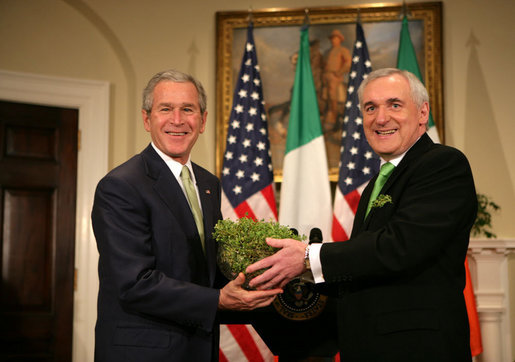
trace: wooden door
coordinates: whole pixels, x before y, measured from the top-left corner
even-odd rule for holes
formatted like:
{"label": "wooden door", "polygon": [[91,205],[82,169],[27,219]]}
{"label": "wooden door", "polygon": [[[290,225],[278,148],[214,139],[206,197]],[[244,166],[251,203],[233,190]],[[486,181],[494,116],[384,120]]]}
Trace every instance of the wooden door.
{"label": "wooden door", "polygon": [[0,292],[1,299],[0,312],[0,361],[71,361],[72,355],[74,260],[77,166],[78,110],[0,101],[0,242],[2,282]]}

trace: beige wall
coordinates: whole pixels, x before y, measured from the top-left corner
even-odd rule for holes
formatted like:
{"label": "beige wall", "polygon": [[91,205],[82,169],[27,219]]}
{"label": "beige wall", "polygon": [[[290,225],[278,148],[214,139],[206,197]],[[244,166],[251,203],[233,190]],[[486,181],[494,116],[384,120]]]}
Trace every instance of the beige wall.
{"label": "beige wall", "polygon": [[[215,167],[215,12],[222,10],[247,10],[247,6],[236,0],[213,1],[195,0],[184,1],[98,0],[0,0],[0,69],[83,79],[105,80],[111,83],[109,164],[112,168],[143,148],[150,139],[141,124],[140,109],[140,94],[148,78],[158,70],[173,67],[193,73],[205,84],[209,98],[209,124],[205,135],[199,139],[193,154],[194,159],[212,171]],[[511,88],[515,81],[513,62],[515,58],[515,2],[511,0],[446,0],[443,7],[444,100],[446,127],[446,142],[464,151],[469,157],[475,176],[478,191],[490,195],[503,209],[494,219],[495,230],[500,237],[515,238],[515,119],[510,109],[515,97]],[[348,4],[341,0],[311,1],[303,0],[256,0],[250,4],[255,9],[275,7],[337,6],[371,2],[354,0]]]}
{"label": "beige wall", "polygon": [[[0,69],[74,78],[108,81],[111,85],[111,96],[109,152],[109,164],[112,168],[140,150],[148,143],[149,139],[142,127],[140,113],[140,93],[149,77],[157,71],[171,67],[191,72],[205,84],[209,99],[209,123],[206,133],[199,140],[193,154],[196,161],[213,171],[215,167],[215,12],[223,10],[246,10],[249,5],[256,9],[278,7],[340,6],[371,3],[363,0],[327,0],[323,2],[312,0],[255,0],[249,3],[233,0],[214,1],[198,0],[181,1],[177,0],[0,0]],[[515,120],[513,114],[515,74],[513,62],[515,58],[515,0],[445,0],[443,10],[444,99],[446,127],[446,142],[464,151],[468,156],[473,169],[478,191],[490,195],[503,208],[494,218],[495,231],[500,238],[515,238]],[[512,259],[510,271],[515,270]],[[512,337],[515,345],[515,332]]]}

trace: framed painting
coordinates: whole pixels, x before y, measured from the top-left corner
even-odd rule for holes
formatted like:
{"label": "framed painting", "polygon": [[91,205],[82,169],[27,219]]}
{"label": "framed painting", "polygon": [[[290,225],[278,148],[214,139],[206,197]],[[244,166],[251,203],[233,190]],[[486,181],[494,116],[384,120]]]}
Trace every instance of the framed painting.
{"label": "framed painting", "polygon": [[445,141],[444,134],[441,39],[442,35],[442,2],[426,2],[406,4],[372,4],[355,7],[322,7],[295,9],[268,9],[249,11],[217,12],[216,17],[217,32],[216,117],[216,168],[219,176],[222,165],[233,94],[245,45],[247,28],[251,16],[254,26],[253,32],[263,88],[263,94],[267,115],[275,182],[282,182],[282,168],[289,115],[290,96],[295,74],[295,60],[300,40],[300,29],[308,16],[311,60],[328,159],[330,181],[337,181],[344,105],[346,94],[346,78],[338,86],[336,92],[329,93],[324,81],[324,72],[328,71],[330,61],[327,56],[332,46],[330,38],[337,34],[343,46],[351,56],[355,39],[355,25],[359,18],[363,27],[373,69],[396,66],[402,18],[404,13],[408,15],[410,34],[417,56],[419,66],[429,93],[431,109],[441,142]]}

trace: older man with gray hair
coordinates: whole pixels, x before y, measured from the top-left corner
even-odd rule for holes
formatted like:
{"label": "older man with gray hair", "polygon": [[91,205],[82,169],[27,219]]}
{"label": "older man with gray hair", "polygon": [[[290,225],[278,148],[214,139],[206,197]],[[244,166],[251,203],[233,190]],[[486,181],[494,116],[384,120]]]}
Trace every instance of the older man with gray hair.
{"label": "older man with gray hair", "polygon": [[467,251],[470,231],[476,217],[477,201],[472,173],[465,155],[455,148],[433,143],[426,133],[429,111],[428,94],[422,83],[411,73],[392,68],[373,71],[362,83],[359,92],[365,135],[372,148],[381,158],[381,171],[363,191],[355,217],[351,237],[348,241],[308,245],[289,239],[268,239],[269,245],[280,249],[277,253],[248,267],[247,272],[269,267],[263,274],[253,279],[250,284],[261,289],[284,285],[293,278],[307,271],[312,273],[316,283],[322,283],[338,297],[338,337],[341,361],[422,362],[444,362],[471,361],[468,319],[463,293],[465,282],[464,263]]}

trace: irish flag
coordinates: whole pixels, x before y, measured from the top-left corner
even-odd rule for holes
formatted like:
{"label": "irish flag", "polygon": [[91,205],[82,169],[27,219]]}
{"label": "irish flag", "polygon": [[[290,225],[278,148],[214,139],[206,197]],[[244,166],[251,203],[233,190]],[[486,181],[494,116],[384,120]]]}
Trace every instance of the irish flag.
{"label": "irish flag", "polygon": [[322,232],[325,240],[330,240],[332,216],[331,199],[326,152],[310,61],[309,38],[308,27],[303,25],[300,36],[300,48],[296,68],[291,104],[285,154],[283,165],[283,180],[280,193],[280,203],[279,222],[290,227],[296,228],[300,234],[308,236],[311,228],[318,227]]}
{"label": "irish flag", "polygon": [[[407,70],[415,75],[424,83],[417,60],[415,51],[411,39],[409,31],[408,20],[406,16],[403,17],[397,61],[397,68],[403,70]],[[430,112],[428,124],[429,128],[427,132],[428,134],[435,143],[440,143],[440,141],[436,127],[433,118],[432,112]]]}

